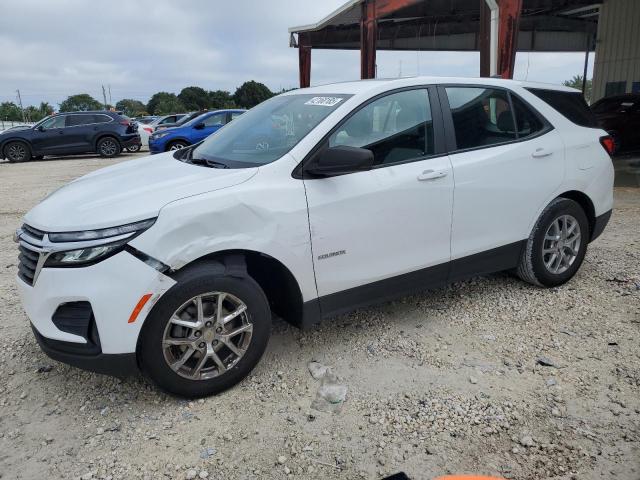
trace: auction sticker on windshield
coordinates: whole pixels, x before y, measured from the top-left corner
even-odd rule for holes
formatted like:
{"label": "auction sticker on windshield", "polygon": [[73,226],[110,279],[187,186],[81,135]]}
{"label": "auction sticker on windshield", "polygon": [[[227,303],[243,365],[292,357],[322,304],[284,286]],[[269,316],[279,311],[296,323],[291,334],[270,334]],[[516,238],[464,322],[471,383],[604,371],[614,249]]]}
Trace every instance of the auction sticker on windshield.
{"label": "auction sticker on windshield", "polygon": [[304,103],[307,105],[315,105],[332,107],[339,103],[343,99],[339,97],[314,97]]}

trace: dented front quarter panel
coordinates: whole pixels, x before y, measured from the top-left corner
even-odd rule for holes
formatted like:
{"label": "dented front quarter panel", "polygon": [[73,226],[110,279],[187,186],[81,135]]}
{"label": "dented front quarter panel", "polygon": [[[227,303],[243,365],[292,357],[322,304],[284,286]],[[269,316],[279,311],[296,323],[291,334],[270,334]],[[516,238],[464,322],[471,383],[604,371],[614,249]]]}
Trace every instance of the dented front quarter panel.
{"label": "dented front quarter panel", "polygon": [[316,297],[308,222],[306,197],[302,180],[293,179],[291,174],[297,163],[289,154],[277,161],[259,168],[256,174],[244,182],[234,186],[174,201],[163,207],[156,222],[152,228],[132,241],[131,245],[177,270],[204,256],[230,250],[247,250],[269,255],[287,267],[297,280],[305,302]]}

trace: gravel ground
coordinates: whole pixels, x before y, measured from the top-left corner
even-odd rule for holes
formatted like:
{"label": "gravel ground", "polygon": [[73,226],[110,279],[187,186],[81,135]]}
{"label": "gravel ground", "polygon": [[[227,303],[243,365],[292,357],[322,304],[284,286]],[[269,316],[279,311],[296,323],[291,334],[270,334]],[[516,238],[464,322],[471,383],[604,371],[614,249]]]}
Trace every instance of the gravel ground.
{"label": "gravel ground", "polygon": [[[615,213],[605,234],[589,248],[585,263],[575,279],[561,288],[545,290],[532,287],[505,274],[482,277],[344,316],[306,333],[276,320],[267,354],[251,376],[234,389],[216,397],[190,402],[164,395],[138,376],[124,380],[91,374],[52,361],[39,351],[19,302],[14,284],[17,252],[10,238],[22,215],[49,192],[73,178],[114,162],[89,157],[14,164],[0,163],[0,374],[0,474],[3,479],[67,479],[306,478],[375,479],[402,470],[414,479],[428,479],[444,473],[482,473],[517,479],[640,479],[640,244],[640,189],[616,189]],[[312,377],[307,366],[312,359],[330,367],[338,382],[348,388],[346,400],[339,412],[327,413],[311,408],[322,381]]]}

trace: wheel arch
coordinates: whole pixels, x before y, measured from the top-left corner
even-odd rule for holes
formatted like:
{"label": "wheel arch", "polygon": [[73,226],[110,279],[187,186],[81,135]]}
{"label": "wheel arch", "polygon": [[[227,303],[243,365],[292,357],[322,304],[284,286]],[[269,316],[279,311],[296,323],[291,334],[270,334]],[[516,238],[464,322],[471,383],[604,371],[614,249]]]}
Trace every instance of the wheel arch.
{"label": "wheel arch", "polygon": [[589,238],[592,239],[595,227],[596,217],[594,204],[590,197],[583,192],[576,190],[569,190],[557,196],[556,198],[564,198],[572,200],[579,204],[586,214],[589,224]]}
{"label": "wheel arch", "polygon": [[189,139],[182,137],[175,137],[165,141],[164,147],[165,151],[169,151],[169,149],[170,145],[178,141],[183,142],[190,146],[192,143]]}
{"label": "wheel arch", "polygon": [[252,250],[241,249],[225,250],[205,255],[193,260],[171,274],[174,279],[179,278],[181,272],[193,266],[207,262],[218,262],[226,266],[226,271],[231,273],[240,271],[245,272],[259,284],[267,297],[272,311],[294,326],[302,327],[304,310],[303,296],[298,282],[290,269],[279,260],[267,254]]}
{"label": "wheel arch", "polygon": [[29,150],[33,155],[34,151],[34,150],[32,145],[30,141],[21,137],[11,137],[0,142],[0,154],[4,156],[4,149],[7,144],[16,141],[18,141],[25,144],[29,149]]}

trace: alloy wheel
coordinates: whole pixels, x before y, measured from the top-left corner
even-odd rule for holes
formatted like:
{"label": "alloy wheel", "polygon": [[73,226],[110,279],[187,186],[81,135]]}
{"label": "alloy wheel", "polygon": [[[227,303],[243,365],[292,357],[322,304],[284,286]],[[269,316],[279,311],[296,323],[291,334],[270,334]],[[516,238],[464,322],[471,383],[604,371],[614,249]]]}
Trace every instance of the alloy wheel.
{"label": "alloy wheel", "polygon": [[27,151],[25,146],[20,143],[14,143],[9,146],[7,150],[6,154],[10,161],[22,161],[26,157]]}
{"label": "alloy wheel", "polygon": [[553,274],[561,274],[567,271],[575,261],[581,248],[581,233],[578,221],[572,215],[561,215],[552,222],[545,235],[542,248],[543,262],[547,270]]}
{"label": "alloy wheel", "polygon": [[193,297],[178,308],[171,317],[165,328],[162,345],[165,360],[170,368],[179,375],[190,380],[206,380],[223,374],[239,362],[246,352],[251,341],[253,325],[249,320],[246,304],[235,296],[224,292],[210,292]]}
{"label": "alloy wheel", "polygon": [[102,154],[106,156],[110,156],[115,155],[117,151],[117,147],[116,143],[112,140],[106,140],[101,143],[100,150]]}
{"label": "alloy wheel", "polygon": [[185,145],[184,145],[180,143],[175,143],[171,145],[169,149],[170,151],[179,150],[185,148]]}

